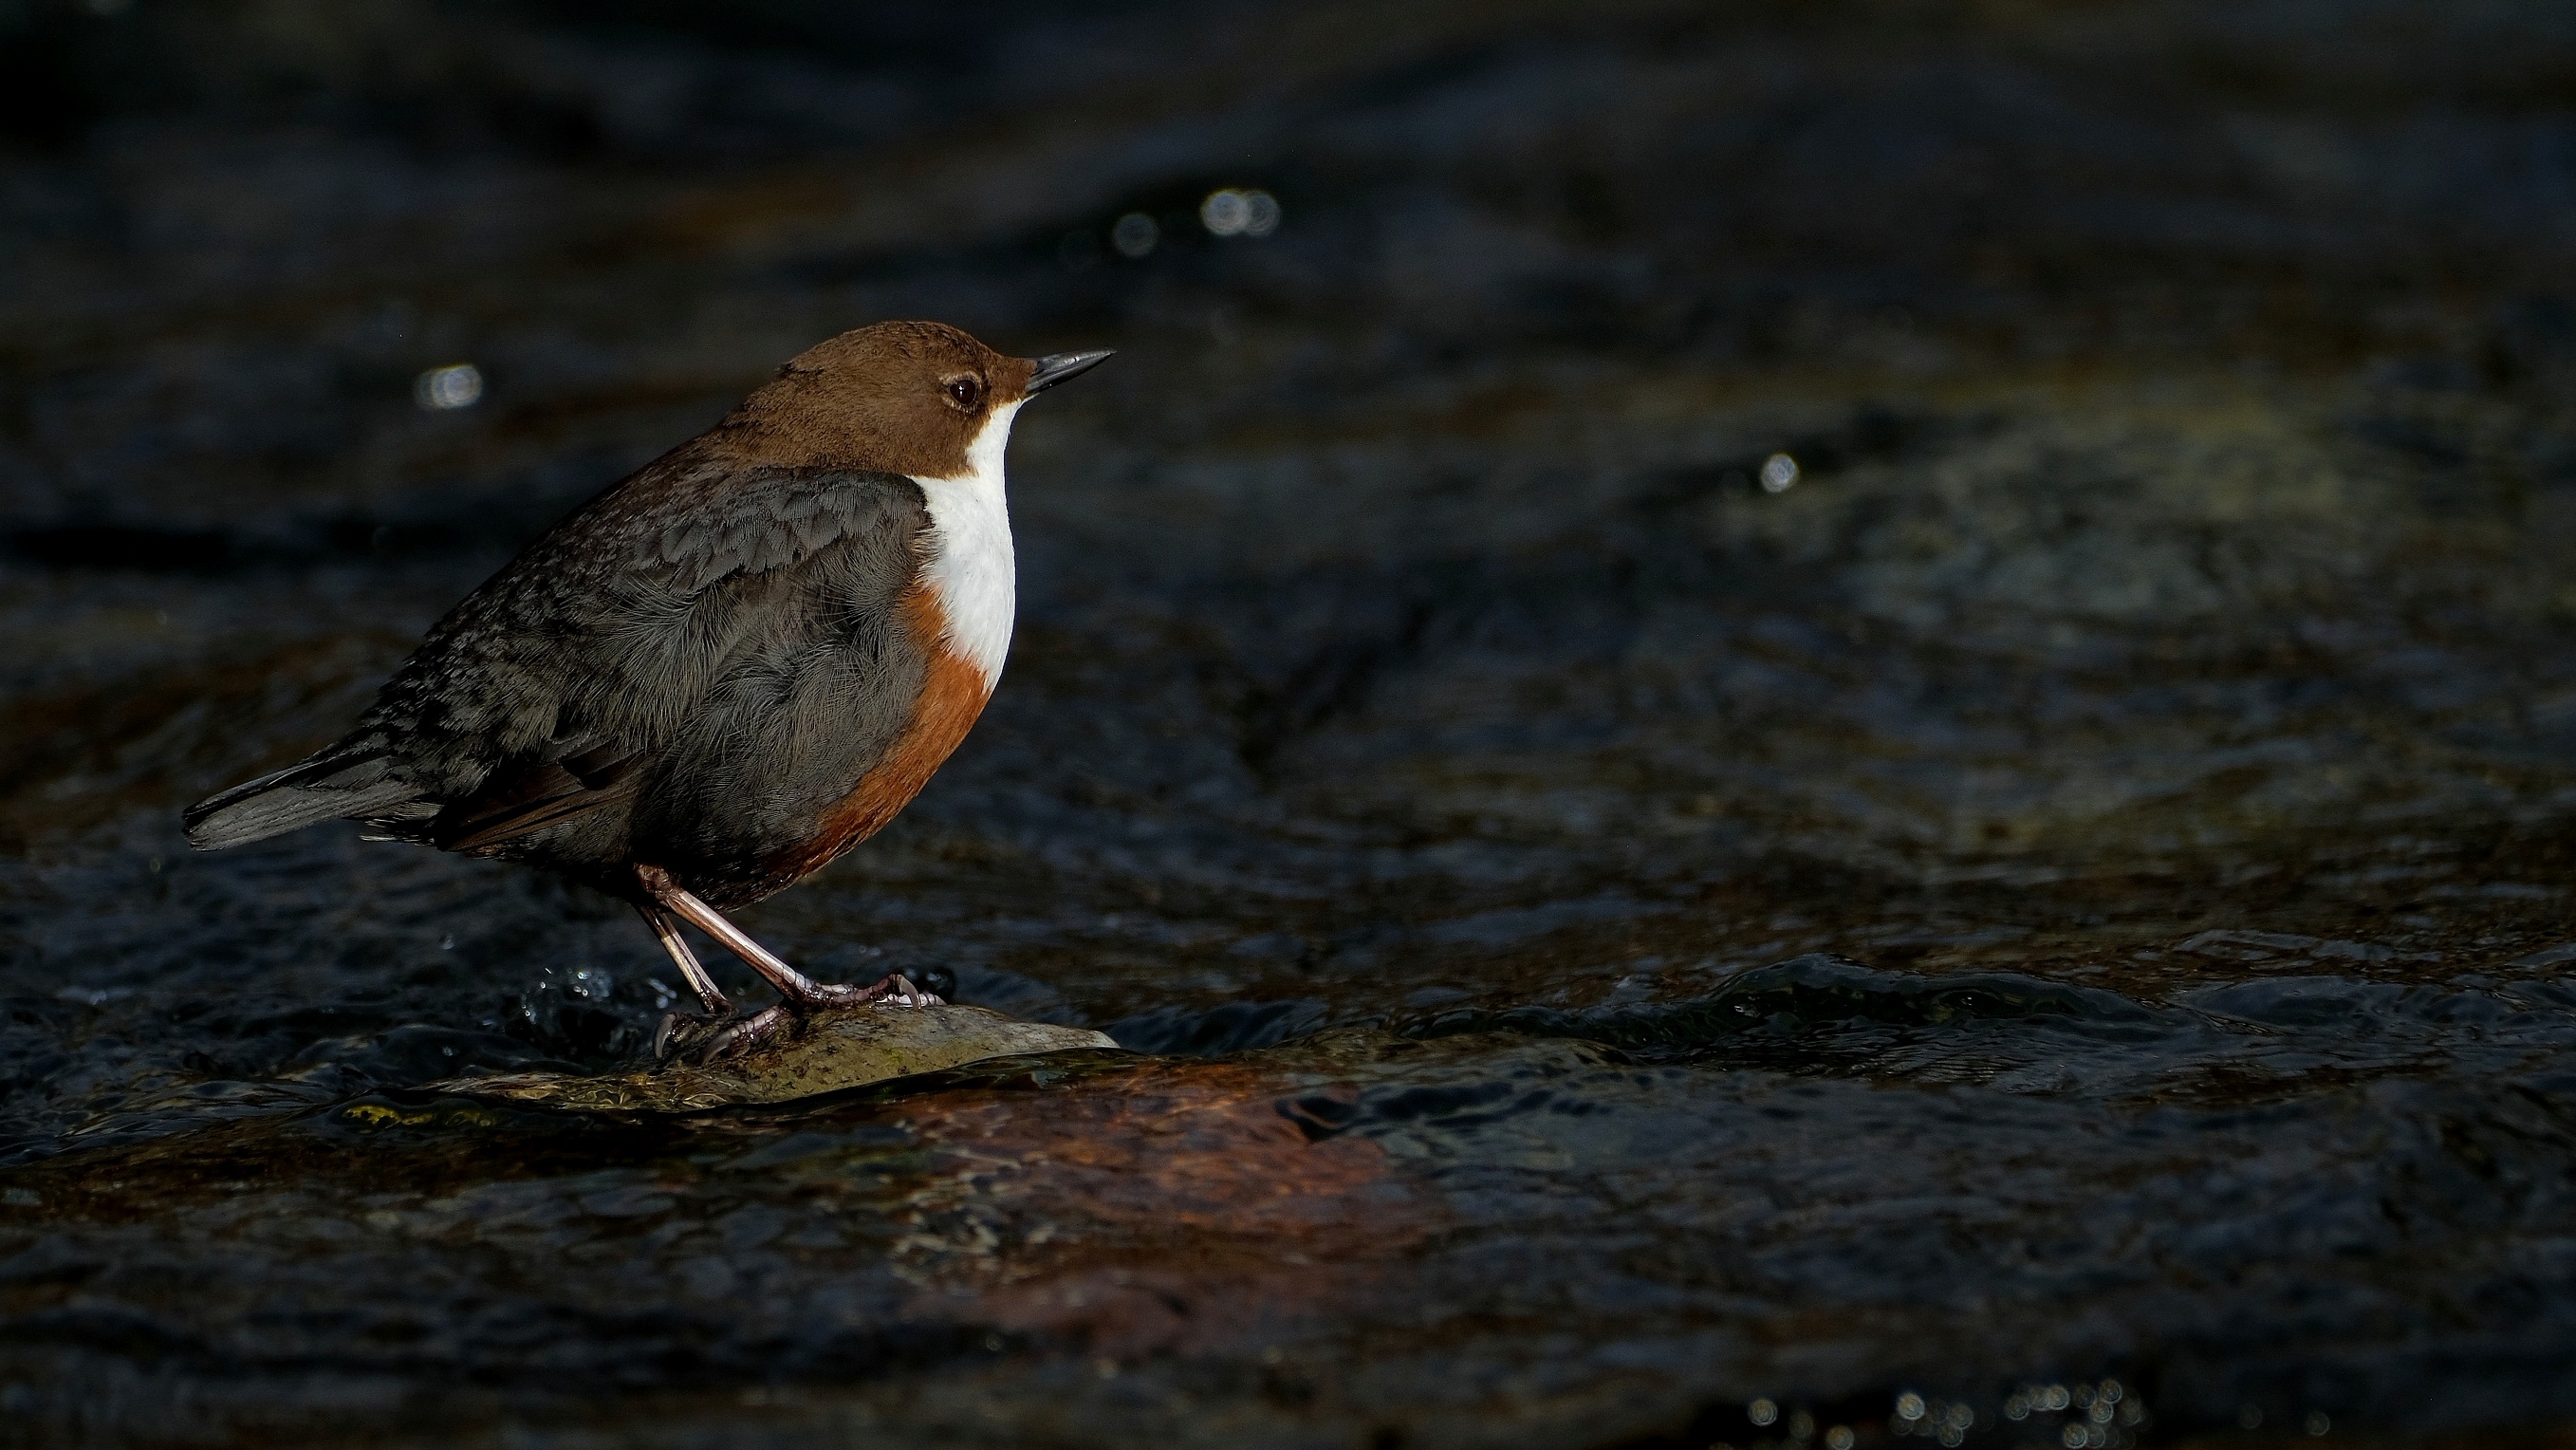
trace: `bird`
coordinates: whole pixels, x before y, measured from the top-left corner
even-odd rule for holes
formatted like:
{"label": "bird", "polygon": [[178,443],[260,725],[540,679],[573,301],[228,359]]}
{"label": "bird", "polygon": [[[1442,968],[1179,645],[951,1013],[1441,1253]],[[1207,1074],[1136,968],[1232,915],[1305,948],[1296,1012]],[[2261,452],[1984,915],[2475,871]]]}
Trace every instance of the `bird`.
{"label": "bird", "polygon": [[[809,877],[891,822],[967,735],[997,687],[1013,632],[1017,592],[1003,459],[1014,416],[1026,401],[1099,365],[1109,349],[1014,358],[942,322],[887,321],[845,332],[796,355],[718,422],[580,505],[440,618],[345,735],[295,764],[219,792],[182,812],[188,841],[202,851],[233,848],[333,820],[357,821],[363,836],[536,866],[631,903],[699,999],[704,1017],[666,1017],[655,1053],[710,1058],[749,1050],[822,1007],[938,1005],[900,973],[862,987],[814,981],[727,918]],[[746,1018],[718,986],[680,933],[693,924],[772,984],[779,1003]]]}

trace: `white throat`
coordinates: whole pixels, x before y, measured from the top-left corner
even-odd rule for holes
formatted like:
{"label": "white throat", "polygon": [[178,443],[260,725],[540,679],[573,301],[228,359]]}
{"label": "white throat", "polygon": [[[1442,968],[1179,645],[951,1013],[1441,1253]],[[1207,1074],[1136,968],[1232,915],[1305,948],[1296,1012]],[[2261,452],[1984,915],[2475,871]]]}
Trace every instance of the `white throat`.
{"label": "white throat", "polygon": [[1021,401],[996,408],[967,450],[967,471],[954,477],[913,477],[925,495],[930,522],[929,559],[925,574],[947,618],[947,646],[979,670],[988,694],[999,681],[1008,652],[1015,615],[1015,558],[1005,493],[1004,454],[1013,417]]}

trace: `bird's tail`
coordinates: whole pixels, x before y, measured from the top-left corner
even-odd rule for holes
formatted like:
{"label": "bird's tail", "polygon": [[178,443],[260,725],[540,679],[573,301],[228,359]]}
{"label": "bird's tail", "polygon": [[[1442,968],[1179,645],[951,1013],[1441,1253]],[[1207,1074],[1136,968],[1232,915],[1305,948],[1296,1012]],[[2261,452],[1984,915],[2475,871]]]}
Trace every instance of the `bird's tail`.
{"label": "bird's tail", "polygon": [[231,787],[188,808],[181,818],[191,845],[200,850],[218,850],[253,842],[333,819],[405,814],[400,808],[418,798],[417,788],[395,775],[379,744],[363,740],[341,742],[281,771]]}

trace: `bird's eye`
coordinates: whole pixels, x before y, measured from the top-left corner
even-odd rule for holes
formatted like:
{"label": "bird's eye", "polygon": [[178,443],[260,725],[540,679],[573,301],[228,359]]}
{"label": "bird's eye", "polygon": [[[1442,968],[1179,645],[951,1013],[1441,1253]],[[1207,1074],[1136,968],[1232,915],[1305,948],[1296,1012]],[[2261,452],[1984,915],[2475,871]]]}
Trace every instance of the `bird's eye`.
{"label": "bird's eye", "polygon": [[982,392],[981,380],[968,376],[952,380],[946,384],[946,392],[959,407],[970,410],[976,407]]}

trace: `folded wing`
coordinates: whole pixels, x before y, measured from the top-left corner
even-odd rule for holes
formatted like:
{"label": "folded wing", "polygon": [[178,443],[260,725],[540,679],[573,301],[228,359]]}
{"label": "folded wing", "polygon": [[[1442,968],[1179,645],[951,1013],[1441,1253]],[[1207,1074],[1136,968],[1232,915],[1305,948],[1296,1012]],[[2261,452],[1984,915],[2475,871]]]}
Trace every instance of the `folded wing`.
{"label": "folded wing", "polygon": [[365,822],[369,835],[476,853],[508,853],[513,843],[558,826],[594,834],[603,850],[711,693],[737,685],[741,671],[807,655],[882,655],[894,599],[909,583],[926,518],[918,485],[895,474],[827,470],[740,470],[674,456],[644,470],[574,513],[450,611],[384,687],[351,734],[296,765],[209,797],[183,816],[192,845],[220,850],[340,817]]}

